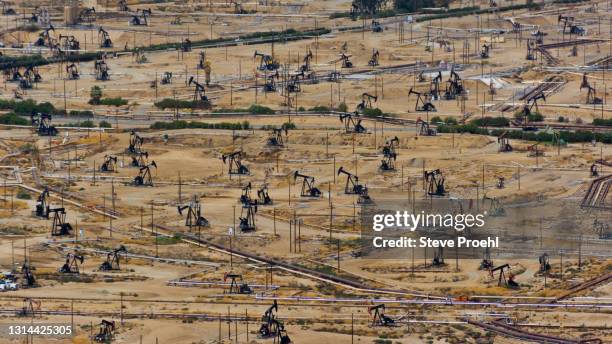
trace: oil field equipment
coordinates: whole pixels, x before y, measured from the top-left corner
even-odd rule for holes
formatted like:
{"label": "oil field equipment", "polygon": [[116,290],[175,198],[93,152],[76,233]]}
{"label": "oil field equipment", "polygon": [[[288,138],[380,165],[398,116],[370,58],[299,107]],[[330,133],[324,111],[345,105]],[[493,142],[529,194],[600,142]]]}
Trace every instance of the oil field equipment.
{"label": "oil field equipment", "polygon": [[224,283],[229,279],[231,280],[229,289],[228,294],[252,294],[253,291],[245,281],[244,283],[241,274],[226,273],[224,276]]}
{"label": "oil field equipment", "polygon": [[24,317],[29,316],[34,317],[36,314],[36,312],[40,312],[41,308],[41,301],[30,298],[24,298],[23,301],[21,310],[16,314],[19,316]]}
{"label": "oil field equipment", "polygon": [[138,154],[142,152],[141,149],[142,145],[144,142],[144,138],[140,137],[136,132],[132,130],[130,134],[129,145],[127,149],[127,153],[132,154]]}
{"label": "oil field equipment", "polygon": [[479,269],[480,270],[490,270],[494,265],[491,256],[490,248],[486,246],[483,254],[483,258],[480,264]]}
{"label": "oil field equipment", "polygon": [[[533,96],[528,99],[526,104],[524,104],[520,114],[520,116],[525,124],[529,121],[529,117],[536,113],[539,113],[538,102],[539,99],[544,99],[542,100],[546,101],[546,98],[543,92],[541,92],[536,95]],[[535,108],[535,112],[533,112],[534,106]]]}
{"label": "oil field equipment", "polygon": [[53,236],[60,236],[69,235],[72,230],[71,224],[66,222],[66,215],[65,208],[62,207],[58,208],[51,208],[47,211],[54,214],[52,223],[51,234]]}
{"label": "oil field equipment", "polygon": [[429,98],[432,100],[439,100],[440,98],[440,84],[442,81],[442,75],[441,71],[439,71],[436,77],[432,78],[430,85]]}
{"label": "oil field equipment", "polygon": [[286,126],[281,127],[283,128],[272,128],[272,129],[269,136],[268,135],[267,144],[269,146],[280,147],[284,147],[284,142],[283,133],[285,134],[285,138],[288,134],[288,130]]}
{"label": "oil field equipment", "polygon": [[96,60],[94,63],[95,75],[96,75],[95,79],[101,81],[105,81],[109,80],[109,68],[105,61],[103,60]]}
{"label": "oil field equipment", "polygon": [[269,195],[267,185],[263,185],[257,192],[258,198],[258,203],[261,205],[270,205],[274,203]]}
{"label": "oil field equipment", "polygon": [[192,200],[186,205],[181,206],[177,206],[178,213],[182,216],[185,210],[187,210],[187,214],[185,220],[185,226],[189,227],[190,229],[195,226],[199,226],[208,227],[209,225],[209,221],[201,215],[201,205],[199,201],[198,197],[194,196]]}
{"label": "oil field equipment", "polygon": [[483,203],[483,208],[486,208],[487,202],[488,204],[487,214],[494,217],[499,216],[503,216],[506,214],[503,206],[499,199],[495,197],[490,197],[486,195],[483,198],[482,205]]}
{"label": "oil field equipment", "polygon": [[380,54],[378,50],[374,50],[370,59],[368,62],[368,65],[371,66],[378,66],[379,64],[379,58]]}
{"label": "oil field equipment", "polygon": [[361,102],[357,105],[355,113],[361,114],[367,109],[371,109],[373,108],[372,103],[372,101],[376,102],[378,97],[367,93],[363,93],[361,97]]}
{"label": "oil field equipment", "polygon": [[432,196],[443,196],[446,194],[445,183],[445,179],[440,169],[429,171],[424,171],[424,181],[426,184],[426,194]]}
{"label": "oil field equipment", "polygon": [[505,188],[505,178],[501,176],[499,176],[497,181],[496,186],[498,189],[502,189]]}
{"label": "oil field equipment", "polygon": [[40,33],[38,38],[33,45],[38,46],[46,46],[52,49],[55,45],[55,39],[51,36],[50,31],[56,32],[53,26],[54,25],[50,25]]}
{"label": "oil field equipment", "polygon": [[379,33],[379,32],[383,32],[384,29],[383,28],[379,21],[375,20],[372,20],[371,24],[371,28],[372,32]]}
{"label": "oil field equipment", "polygon": [[254,201],[250,201],[242,206],[241,214],[239,218],[240,223],[239,225],[241,232],[248,232],[256,230],[255,215],[258,209],[258,204],[257,200]]}
{"label": "oil field equipment", "polygon": [[63,35],[59,34],[59,40],[61,48],[65,51],[69,53],[70,55],[78,53],[80,49],[80,42],[72,35]]}
{"label": "oil field equipment", "polygon": [[455,72],[454,67],[451,70],[449,79],[447,80],[445,92],[444,96],[446,100],[454,100],[458,96],[464,94],[464,89],[462,81],[459,75]]}
{"label": "oil field equipment", "polygon": [[343,53],[340,54],[340,58],[335,62],[340,61],[342,61],[342,68],[353,68],[353,64],[350,60],[350,57],[353,55],[348,54],[348,55],[343,52]]}
{"label": "oil field equipment", "polygon": [[399,145],[399,139],[396,135],[393,139],[387,141],[383,147],[382,151],[384,158],[381,162],[380,169],[383,171],[391,171],[395,170],[395,163],[397,156],[397,148]]}
{"label": "oil field equipment", "polygon": [[399,148],[399,139],[396,135],[395,137],[391,139],[386,141],[384,147],[383,145],[382,151],[383,155],[389,155],[387,154],[397,153],[397,149]]}
{"label": "oil field equipment", "polygon": [[172,74],[173,73],[165,71],[161,79],[161,83],[162,85],[171,84],[172,82]]}
{"label": "oil field equipment", "polygon": [[107,254],[107,258],[99,267],[99,271],[118,271],[121,269],[120,265],[120,261],[121,255],[126,255],[127,251],[126,246],[121,245],[117,248]]}
{"label": "oil field equipment", "polygon": [[239,200],[243,205],[246,205],[250,203],[252,199],[251,197],[251,193],[252,185],[250,181],[249,183],[245,185],[242,189],[242,193]]}
{"label": "oil field equipment", "polygon": [[359,180],[358,176],[351,173],[347,171],[341,166],[336,173],[339,175],[344,173],[347,177],[345,185],[345,191],[344,189],[345,194],[354,194],[359,195],[358,203],[363,204],[372,202],[368,194],[368,190],[367,186],[359,184]]}
{"label": "oil field equipment", "polygon": [[279,77],[278,72],[276,72],[273,74],[267,75],[265,79],[266,80],[263,88],[265,93],[266,92],[276,92],[277,88],[276,85],[276,81]]}
{"label": "oil field equipment", "polygon": [[536,157],[543,156],[544,154],[543,149],[542,151],[539,147],[539,143],[536,143],[527,147],[529,157]]}
{"label": "oil field equipment", "polygon": [[348,113],[344,113],[339,115],[339,117],[340,121],[344,123],[345,129],[345,133],[364,133],[366,132],[366,128],[361,125],[362,120],[360,119],[356,120],[354,119],[352,114]]}
{"label": "oil field equipment", "polygon": [[189,38],[185,38],[181,43],[181,51],[184,52],[190,52],[192,49],[192,43],[190,39]]}
{"label": "oil field equipment", "polygon": [[113,47],[113,43],[108,32],[101,27],[100,27],[98,31],[98,39],[100,48],[111,48]]}
{"label": "oil field equipment", "polygon": [[21,269],[22,279],[22,285],[26,287],[34,287],[37,285],[35,277],[33,273],[31,267],[27,262],[22,265]]}
{"label": "oil field equipment", "polygon": [[275,322],[276,318],[275,312],[278,312],[278,305],[276,300],[274,300],[273,304],[265,311],[261,321],[262,323],[258,332],[262,338],[268,338],[277,335],[278,331],[277,323]]}
{"label": "oil field equipment", "polygon": [[139,168],[139,174],[135,177],[133,181],[133,185],[138,186],[153,186],[153,182],[152,178],[151,167],[155,167],[157,170],[157,166],[154,160],[149,164]]}
{"label": "oil field equipment", "polygon": [[141,167],[145,166],[149,164],[149,152],[145,152],[141,151],[140,152],[133,154],[131,163],[132,167]]}
{"label": "oil field equipment", "polygon": [[24,72],[24,77],[28,79],[32,83],[37,83],[42,81],[42,77],[39,72],[37,67],[33,66],[29,66]]}
{"label": "oil field equipment", "polygon": [[291,344],[292,342],[289,336],[288,335],[283,323],[278,320],[275,320],[276,324],[276,326],[278,329],[276,337],[275,336],[273,344]]}
{"label": "oil field equipment", "polygon": [[[409,91],[409,96],[413,94],[417,95],[417,99],[415,105],[415,111],[418,112],[436,112],[437,110],[435,106],[427,99],[427,97],[420,92],[415,91],[411,87]],[[433,91],[436,92],[438,91]]]}
{"label": "oil field equipment", "polygon": [[2,15],[7,15],[5,16],[11,15],[15,15],[16,13],[14,9],[8,6],[7,1],[0,1],[0,3],[2,7],[1,11]]}
{"label": "oil field equipment", "polygon": [[507,138],[508,132],[509,131],[505,130],[498,136],[497,141],[499,146],[498,149],[499,152],[512,152],[513,148],[510,143],[510,141],[508,137]]}
{"label": "oil field equipment", "polygon": [[81,23],[86,23],[89,25],[96,21],[96,12],[94,7],[89,7],[91,8],[83,8],[79,13],[78,17],[78,21]]}
{"label": "oil field equipment", "polygon": [[591,177],[598,177],[599,175],[598,166],[596,164],[592,164],[590,167],[590,173]]}
{"label": "oil field equipment", "polygon": [[50,114],[42,113],[32,113],[31,116],[31,122],[32,126],[37,126],[37,132],[39,136],[55,136],[59,133],[56,127],[51,125],[52,116]]}
{"label": "oil field equipment", "polygon": [[263,71],[276,71],[280,66],[279,62],[271,55],[264,54],[259,52],[255,51],[254,55],[254,59],[259,57],[259,63],[258,70]]}
{"label": "oil field equipment", "polygon": [[486,44],[485,44],[481,46],[480,56],[482,59],[486,59],[490,57],[490,46]]}
{"label": "oil field equipment", "polygon": [[302,174],[295,170],[294,175],[294,182],[298,178],[302,178],[301,197],[320,197],[322,193],[315,185],[315,177],[309,176]]}
{"label": "oil field equipment", "polygon": [[498,286],[503,286],[509,288],[518,288],[519,284],[514,281],[514,274],[510,271],[510,267],[507,263],[503,265],[499,266],[492,269],[490,271],[491,276],[494,276],[495,272],[499,272],[498,279]]}
{"label": "oil field equipment", "polygon": [[100,171],[103,172],[117,172],[117,157],[115,156],[105,155],[103,164],[100,167]]}
{"label": "oil field equipment", "polygon": [[77,65],[73,63],[71,64],[66,66],[66,72],[69,80],[76,80],[80,78],[80,76]]}
{"label": "oil field equipment", "polygon": [[130,11],[130,10],[127,4],[127,0],[118,0],[117,3],[117,5],[118,11],[123,12],[125,12]]}
{"label": "oil field equipment", "polygon": [[538,259],[539,263],[539,271],[540,273],[544,273],[548,272],[551,268],[551,266],[549,262],[549,255],[546,253],[541,254]]}
{"label": "oil field equipment", "polygon": [[416,122],[416,125],[419,131],[419,136],[436,136],[437,134],[437,130],[433,128],[431,128],[429,122],[425,121],[420,118],[418,118]]}
{"label": "oil field equipment", "polygon": [[443,247],[437,247],[435,248],[434,249],[434,256],[432,259],[432,266],[441,266],[446,265],[445,261],[444,260],[444,256]]}
{"label": "oil field equipment", "polygon": [[38,197],[35,210],[36,216],[48,219],[49,217],[49,212],[50,208],[49,203],[49,191],[47,187],[45,187],[45,188]]}
{"label": "oil field equipment", "polygon": [[371,326],[395,326],[395,321],[391,318],[384,314],[385,312],[385,304],[379,304],[379,305],[368,307],[368,314],[372,317],[372,321]]}
{"label": "oil field equipment", "polygon": [[574,23],[575,18],[572,16],[568,16],[559,14],[558,17],[558,23],[563,23],[563,28],[562,33],[565,34],[569,34],[571,39],[571,35],[577,35],[582,36],[586,34],[586,30],[583,28],[579,26]]}
{"label": "oil field equipment", "polygon": [[301,92],[301,78],[304,78],[305,75],[304,72],[301,72],[290,75],[286,85],[286,89],[287,93],[297,93]]}
{"label": "oil field equipment", "polygon": [[136,13],[132,15],[132,17],[129,22],[130,25],[139,26],[148,26],[148,17],[152,14],[151,9],[137,9]]}
{"label": "oil field equipment", "polygon": [[309,49],[307,54],[304,56],[303,60],[303,64],[300,66],[299,71],[302,72],[307,72],[311,70],[311,63],[313,56],[312,51]]}
{"label": "oil field equipment", "polygon": [[233,175],[245,175],[249,174],[249,170],[247,166],[242,164],[243,152],[241,151],[237,151],[227,154],[223,154],[221,158],[222,158],[223,163],[228,165],[228,174]]}
{"label": "oil field equipment", "polygon": [[199,61],[197,67],[197,69],[203,69],[205,68],[206,58],[206,52],[203,50],[202,49],[199,53]]}
{"label": "oil field equipment", "polygon": [[114,336],[115,328],[116,330],[115,322],[113,321],[102,320],[99,325],[99,330],[98,334],[95,335],[94,340],[99,343],[109,343],[113,340]]}
{"label": "oil field equipment", "polygon": [[194,85],[193,101],[196,102],[202,102],[206,104],[210,104],[205,92],[205,86],[197,81],[195,79],[193,76],[191,76],[188,83],[190,85]]}
{"label": "oil field equipment", "polygon": [[604,101],[600,98],[596,96],[596,92],[595,88],[590,85],[587,78],[587,73],[583,74],[582,82],[580,88],[581,91],[584,88],[588,89],[587,90],[586,104],[602,104]]}
{"label": "oil field equipment", "polygon": [[68,253],[66,257],[66,260],[64,264],[60,269],[59,272],[64,273],[79,274],[80,272],[79,265],[82,265],[84,261],[84,256],[75,254],[73,253]]}
{"label": "oil field equipment", "polygon": [[536,43],[535,41],[531,39],[527,39],[526,45],[527,51],[526,56],[526,60],[531,61],[537,60],[536,59],[536,54],[535,56],[536,47]]}

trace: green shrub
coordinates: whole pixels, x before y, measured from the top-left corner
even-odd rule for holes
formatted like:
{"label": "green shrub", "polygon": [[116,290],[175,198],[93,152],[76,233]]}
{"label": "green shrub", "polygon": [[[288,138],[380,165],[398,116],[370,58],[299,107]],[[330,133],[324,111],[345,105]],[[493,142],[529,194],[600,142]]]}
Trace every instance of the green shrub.
{"label": "green shrub", "polygon": [[342,102],[338,105],[337,110],[341,112],[346,112],[348,111],[348,107],[346,103],[344,102]]}
{"label": "green shrub", "polygon": [[309,109],[309,111],[318,112],[330,112],[330,108],[326,106],[318,105]]}
{"label": "green shrub", "polygon": [[114,106],[118,107],[119,106],[123,106],[128,104],[128,100],[121,98],[123,97],[117,97],[115,98],[104,98],[100,99],[99,104],[99,105]]}
{"label": "green shrub", "polygon": [[595,118],[592,123],[593,125],[604,126],[612,126],[612,117],[611,119],[607,119]]}
{"label": "green shrub", "polygon": [[274,110],[268,107],[254,104],[248,108],[248,112],[251,114],[274,114],[275,112]]}
{"label": "green shrub", "polygon": [[363,110],[363,115],[367,117],[379,117],[384,115],[384,113],[378,108],[367,108]]}
{"label": "green shrub", "polygon": [[27,200],[31,199],[31,196],[27,191],[20,189],[17,193],[16,197],[19,199],[22,199]]}
{"label": "green shrub", "polygon": [[13,125],[29,125],[31,124],[29,120],[20,116],[19,116],[14,113],[6,113],[8,114],[0,115],[0,124]]}
{"label": "green shrub", "polygon": [[502,127],[504,127],[509,126],[510,122],[508,118],[502,117],[491,117],[487,116],[485,117],[477,118],[470,121],[470,124],[477,126]]}
{"label": "green shrub", "polygon": [[99,122],[98,126],[101,128],[112,128],[111,122],[110,124],[108,121],[103,120]]}
{"label": "green shrub", "polygon": [[443,123],[443,121],[441,117],[439,116],[434,116],[430,119],[430,123]]}
{"label": "green shrub", "polygon": [[448,125],[457,125],[458,123],[456,119],[457,118],[451,117],[447,117],[444,119],[444,123]]}
{"label": "green shrub", "polygon": [[250,123],[247,121],[231,123],[227,122],[213,123],[200,122],[192,121],[188,122],[183,120],[177,120],[179,121],[165,122],[156,122],[151,125],[150,128],[153,129],[173,130],[178,129],[214,129],[239,130],[245,130],[250,128]]}

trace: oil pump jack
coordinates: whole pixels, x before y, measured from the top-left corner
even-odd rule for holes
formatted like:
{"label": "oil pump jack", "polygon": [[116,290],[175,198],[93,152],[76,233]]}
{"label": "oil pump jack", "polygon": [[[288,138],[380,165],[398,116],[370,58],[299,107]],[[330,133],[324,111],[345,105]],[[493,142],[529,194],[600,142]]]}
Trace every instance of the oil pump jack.
{"label": "oil pump jack", "polygon": [[511,146],[509,138],[507,137],[508,133],[508,131],[504,131],[498,136],[497,141],[499,146],[498,151],[501,152],[511,152],[513,151],[513,147]]}
{"label": "oil pump jack", "polygon": [[242,188],[242,193],[239,200],[243,205],[246,205],[250,203],[252,199],[251,196],[251,192],[252,186],[251,182],[250,182],[243,187]]}
{"label": "oil pump jack", "polygon": [[139,174],[134,178],[133,183],[134,186],[153,186],[153,183],[151,171],[151,167],[155,167],[157,170],[157,166],[154,160],[149,164],[139,168]]}
{"label": "oil pump jack", "polygon": [[142,167],[148,165],[148,156],[149,156],[148,152],[142,151],[140,150],[132,156],[131,166],[134,167]]}
{"label": "oil pump jack", "polygon": [[537,60],[536,59],[535,51],[536,47],[536,43],[535,41],[531,39],[527,39],[526,45],[527,51],[526,56],[526,60],[531,61]]}
{"label": "oil pump jack", "polygon": [[541,254],[538,259],[539,261],[539,273],[544,273],[548,272],[551,268],[551,266],[549,262],[549,255],[546,253]]}
{"label": "oil pump jack", "polygon": [[426,191],[426,195],[435,196],[443,196],[446,194],[445,183],[445,179],[440,170],[436,169],[431,171],[424,171],[424,179],[427,187]]}
{"label": "oil pump jack", "polygon": [[278,312],[278,305],[276,300],[274,300],[273,304],[265,311],[262,317],[262,323],[259,330],[259,333],[262,338],[268,338],[277,335],[278,331],[275,312]]}
{"label": "oil pump jack", "polygon": [[202,83],[197,82],[193,76],[191,76],[188,83],[190,85],[194,84],[194,88],[193,101],[196,102],[201,102],[207,105],[211,105],[210,104],[209,100],[205,93],[205,87]]}
{"label": "oil pump jack", "polygon": [[437,266],[435,267],[447,265],[446,264],[444,260],[444,256],[443,247],[436,247],[438,248],[434,248],[434,256],[432,259],[432,266]]}
{"label": "oil pump jack", "polygon": [[183,213],[187,208],[187,214],[185,220],[185,225],[190,229],[195,226],[199,226],[208,227],[209,225],[209,221],[201,215],[201,206],[198,197],[194,196],[192,200],[189,204],[181,206],[180,204],[177,208],[179,215],[183,215]]}
{"label": "oil pump jack", "polygon": [[236,151],[229,154],[223,154],[221,158],[224,164],[228,164],[228,174],[233,175],[245,175],[249,174],[249,170],[247,166],[242,164],[243,151]]}
{"label": "oil pump jack", "polygon": [[47,187],[45,187],[45,188],[38,197],[35,210],[36,216],[48,219],[49,217],[49,212],[50,208],[49,203],[49,192]]}
{"label": "oil pump jack", "polygon": [[31,122],[32,126],[37,126],[37,132],[39,136],[55,136],[59,133],[56,127],[51,125],[52,116],[50,114],[42,113],[33,113],[29,116],[31,117]]}
{"label": "oil pump jack", "polygon": [[2,6],[2,15],[7,15],[5,16],[11,15],[15,15],[16,13],[14,9],[8,6],[7,1],[0,1],[0,2]]}
{"label": "oil pump jack", "polygon": [[437,130],[433,128],[430,127],[430,123],[420,118],[418,118],[416,122],[416,125],[419,130],[419,136],[436,136],[437,134]]}
{"label": "oil pump jack", "polygon": [[282,147],[284,146],[284,142],[283,133],[285,134],[285,138],[288,134],[288,130],[286,126],[284,126],[280,128],[273,128],[270,133],[267,140],[267,145],[270,146],[278,147]]}
{"label": "oil pump jack", "polygon": [[585,104],[602,104],[603,100],[600,98],[596,96],[596,91],[594,87],[592,87],[588,81],[587,77],[587,73],[583,74],[582,82],[580,88],[581,91],[584,88],[588,89],[587,90],[587,95]]}
{"label": "oil pump jack", "polygon": [[242,232],[248,232],[256,230],[255,215],[258,209],[258,204],[257,200],[253,201],[251,200],[247,203],[243,203],[241,214],[239,218],[240,223],[239,227]]}
{"label": "oil pump jack", "polygon": [[[442,75],[441,71],[439,71],[436,77],[432,78],[430,85],[429,98],[432,100],[439,100],[440,98],[440,84],[442,80]],[[432,111],[435,111],[435,107],[433,108],[434,110]]]}
{"label": "oil pump jack", "polygon": [[76,253],[68,253],[66,256],[66,260],[64,264],[59,270],[59,272],[64,273],[79,274],[80,272],[79,265],[82,265],[84,261],[84,256],[75,254]]}
{"label": "oil pump jack", "polygon": [[495,272],[499,271],[498,280],[498,286],[504,286],[508,288],[518,288],[519,284],[514,281],[514,275],[510,271],[510,267],[507,263],[503,265],[499,266],[491,269],[490,272],[491,276],[494,276]]}
{"label": "oil pump jack", "polygon": [[231,272],[224,274],[224,283],[227,279],[231,279],[230,285],[228,293],[231,294],[252,294],[253,291],[246,282],[243,281],[241,274],[235,274]]}
{"label": "oil pump jack", "polygon": [[320,197],[322,193],[315,185],[315,177],[309,176],[302,174],[295,170],[294,175],[294,182],[298,177],[303,179],[302,180],[301,197]]}
{"label": "oil pump jack", "polygon": [[385,145],[382,150],[383,156],[384,157],[379,168],[383,171],[391,171],[395,170],[395,163],[397,156],[397,148],[399,144],[399,139],[396,135],[393,139],[386,141]]}
{"label": "oil pump jack", "polygon": [[490,46],[487,44],[483,44],[485,45],[482,45],[480,53],[480,57],[483,59],[488,59],[490,56]]}
{"label": "oil pump jack", "polygon": [[98,36],[99,44],[100,48],[111,48],[113,47],[113,43],[108,32],[101,27],[100,27],[98,31]]}
{"label": "oil pump jack", "polygon": [[100,60],[96,60],[94,63],[94,67],[96,76],[96,80],[102,81],[106,81],[109,80],[109,68],[105,61],[106,60],[101,59]]}
{"label": "oil pump jack", "polygon": [[490,248],[486,246],[483,254],[483,258],[479,266],[479,270],[490,270],[494,265],[491,256]]}
{"label": "oil pump jack", "polygon": [[361,98],[361,102],[357,105],[355,113],[359,114],[363,113],[366,109],[371,109],[373,108],[372,103],[372,101],[376,102],[378,97],[370,94],[366,92],[363,92]]}
{"label": "oil pump jack", "polygon": [[359,184],[359,177],[347,171],[341,166],[337,171],[337,175],[344,174],[347,176],[344,193],[347,194],[354,194],[359,195],[358,203],[363,204],[371,202],[371,199],[368,194],[368,190],[367,186]]}
{"label": "oil pump jack", "polygon": [[579,26],[574,23],[575,18],[572,16],[568,16],[559,14],[558,17],[558,23],[564,22],[563,23],[563,28],[562,33],[565,34],[569,34],[571,40],[571,35],[577,35],[582,36],[586,34],[586,33],[585,29]]}
{"label": "oil pump jack", "polygon": [[116,271],[120,270],[120,262],[121,254],[127,254],[127,250],[125,246],[121,245],[116,249],[109,252],[106,259],[99,267],[99,271]]}
{"label": "oil pump jack", "polygon": [[190,39],[188,38],[186,38],[182,41],[181,46],[181,51],[184,52],[190,52],[192,49],[192,43]]}
{"label": "oil pump jack", "polygon": [[144,138],[140,137],[136,132],[132,130],[130,134],[129,145],[127,149],[127,153],[132,154],[138,154],[143,151],[141,151],[141,147],[144,142]]}
{"label": "oil pump jack", "polygon": [[63,50],[68,52],[71,55],[78,53],[80,49],[80,42],[72,35],[61,35],[60,33],[59,39],[60,45]]}
{"label": "oil pump jack", "polygon": [[354,119],[352,114],[350,113],[343,113],[345,114],[340,114],[339,119],[340,117],[340,121],[344,123],[346,133],[364,133],[366,132],[366,128],[361,125],[361,119],[356,120]]}
{"label": "oil pump jack", "polygon": [[40,33],[38,38],[33,45],[38,46],[46,46],[49,48],[53,48],[55,45],[55,39],[51,36],[50,31],[56,32],[53,25],[50,25]]}
{"label": "oil pump jack", "polygon": [[384,29],[380,22],[376,20],[372,20],[371,24],[371,28],[372,32],[376,33],[383,32],[384,30]]}
{"label": "oil pump jack", "polygon": [[276,84],[276,80],[278,80],[279,76],[278,72],[277,70],[274,74],[270,74],[266,76],[266,80],[264,86],[264,92],[276,92],[277,89]]}
{"label": "oil pump jack", "polygon": [[371,66],[378,66],[379,64],[379,58],[380,54],[378,50],[373,50],[373,52],[371,58],[368,62],[368,65]]}
{"label": "oil pump jack", "polygon": [[89,8],[84,8],[79,12],[78,21],[82,23],[86,23],[90,26],[95,20],[96,22],[96,12],[95,7],[91,7]]}
{"label": "oil pump jack", "polygon": [[117,157],[115,156],[105,155],[103,164],[100,167],[100,172],[117,172]]}
{"label": "oil pump jack", "polygon": [[151,9],[137,9],[136,13],[132,15],[132,17],[129,22],[130,25],[139,26],[148,26],[148,17],[152,14]]}
{"label": "oil pump jack", "polygon": [[256,68],[261,71],[276,71],[280,66],[279,62],[271,55],[264,54],[256,51],[255,50],[254,57],[255,58],[259,57],[260,61],[259,66]]}
{"label": "oil pump jack", "polygon": [[342,52],[337,60],[333,61],[335,63],[341,61],[342,61],[342,68],[353,68],[353,64],[350,60],[350,58],[352,55]]}
{"label": "oil pump jack", "polygon": [[458,96],[464,93],[464,88],[460,76],[455,72],[453,67],[451,70],[449,79],[447,81],[445,92],[444,96],[446,100],[454,100]]}
{"label": "oil pump jack", "polygon": [[98,334],[95,335],[94,340],[99,343],[109,343],[113,340],[114,336],[114,333],[116,326],[114,321],[108,321],[103,319],[100,323],[99,326],[99,330]]}
{"label": "oil pump jack", "polygon": [[258,198],[258,203],[262,205],[270,205],[274,203],[269,195],[267,185],[263,185],[257,192]]}
{"label": "oil pump jack", "polygon": [[420,92],[415,91],[411,87],[409,91],[409,96],[413,94],[417,95],[417,100],[415,104],[415,111],[418,112],[436,112],[437,110],[435,106]]}
{"label": "oil pump jack", "polygon": [[160,81],[162,85],[171,84],[172,82],[172,72],[169,72],[165,71]]}
{"label": "oil pump jack", "polygon": [[118,0],[117,4],[118,10],[118,11],[123,12],[125,12],[130,11],[130,10],[127,4],[127,0]]}
{"label": "oil pump jack", "polygon": [[302,72],[307,72],[311,70],[311,63],[313,56],[312,51],[309,49],[307,54],[304,56],[303,60],[303,64],[300,66],[299,71]]}
{"label": "oil pump jack", "polygon": [[395,326],[395,321],[391,318],[384,314],[385,310],[385,305],[380,303],[379,305],[368,307],[368,313],[372,318],[372,322],[371,326]]}
{"label": "oil pump jack", "polygon": [[69,80],[77,80],[81,77],[80,76],[77,65],[73,63],[71,64],[66,66],[66,70],[67,76]]}
{"label": "oil pump jack", "polygon": [[52,223],[51,234],[53,236],[58,236],[69,235],[72,230],[71,224],[66,222],[66,215],[65,208],[62,207],[58,208],[49,208],[48,212],[54,214]]}
{"label": "oil pump jack", "polygon": [[[529,119],[532,115],[533,114],[539,113],[538,102],[536,102],[540,99],[544,99],[542,100],[546,101],[546,98],[543,92],[540,92],[540,93],[528,99],[526,104],[524,104],[519,117],[522,118],[522,122],[527,125],[529,121]],[[535,112],[532,111],[535,106]]]}
{"label": "oil pump jack", "polygon": [[22,265],[21,269],[22,279],[22,285],[26,287],[33,287],[37,286],[36,279],[32,271],[33,269],[27,261]]}

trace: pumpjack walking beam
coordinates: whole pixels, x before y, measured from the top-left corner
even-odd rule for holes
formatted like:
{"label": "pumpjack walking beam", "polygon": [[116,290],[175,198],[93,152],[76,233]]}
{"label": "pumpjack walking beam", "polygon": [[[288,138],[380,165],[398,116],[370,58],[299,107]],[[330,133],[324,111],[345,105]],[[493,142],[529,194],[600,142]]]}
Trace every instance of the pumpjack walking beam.
{"label": "pumpjack walking beam", "polygon": [[361,119],[355,120],[355,119],[352,114],[349,113],[339,114],[339,118],[342,123],[344,123],[346,133],[364,133],[367,131],[365,127],[361,124],[362,120]]}
{"label": "pumpjack walking beam", "polygon": [[301,197],[320,197],[322,193],[315,185],[315,177],[309,176],[302,174],[295,170],[294,175],[294,182],[298,178],[302,178]]}
{"label": "pumpjack walking beam", "polygon": [[345,185],[345,194],[354,194],[359,195],[358,203],[370,203],[371,199],[369,195],[367,186],[359,184],[359,180],[358,176],[351,173],[347,171],[341,166],[338,170],[337,175],[345,174],[347,177]]}
{"label": "pumpjack walking beam", "polygon": [[385,304],[379,304],[379,305],[368,307],[368,314],[372,317],[372,321],[371,326],[391,326],[395,325],[395,321],[389,317],[384,314],[385,310]]}
{"label": "pumpjack walking beam", "polygon": [[50,208],[48,213],[54,213],[53,217],[51,233],[52,236],[62,236],[71,234],[72,230],[71,224],[66,222],[66,215],[65,208],[61,207],[62,208]]}
{"label": "pumpjack walking beam", "polygon": [[80,272],[79,265],[82,265],[84,261],[84,256],[75,254],[76,253],[68,253],[66,257],[66,260],[64,264],[60,269],[61,274],[62,273],[66,273],[79,274]]}
{"label": "pumpjack walking beam", "polygon": [[99,270],[104,271],[117,271],[121,269],[120,260],[121,254],[127,254],[127,250],[125,246],[121,245],[118,248],[108,253],[105,261],[100,265]]}
{"label": "pumpjack walking beam", "polygon": [[414,94],[418,97],[417,98],[415,105],[415,111],[418,112],[436,112],[437,110],[435,106],[428,100],[426,96],[425,96],[420,92],[414,91],[413,88],[410,88],[408,96]]}
{"label": "pumpjack walking beam", "polygon": [[499,266],[492,269],[490,271],[491,276],[494,276],[495,273],[499,271],[498,280],[498,286],[503,286],[511,288],[518,288],[519,284],[514,281],[514,275],[510,271],[510,267],[507,263],[503,265]]}
{"label": "pumpjack walking beam", "polygon": [[228,174],[233,175],[245,175],[249,174],[249,170],[247,166],[242,164],[242,160],[244,153],[241,151],[236,151],[229,154],[223,154],[221,158],[224,164],[228,164]]}
{"label": "pumpjack walking beam", "polygon": [[151,167],[155,167],[157,170],[157,166],[155,161],[152,161],[151,163],[145,166],[139,168],[139,174],[135,177],[133,181],[133,185],[138,186],[153,186],[153,182],[151,170]]}
{"label": "pumpjack walking beam", "polygon": [[189,204],[181,206],[182,205],[176,206],[180,216],[184,214],[183,213],[187,208],[187,215],[185,219],[185,226],[189,227],[190,229],[195,226],[199,226],[208,227],[209,225],[209,221],[201,215],[201,205],[198,198],[194,196],[192,201]]}

